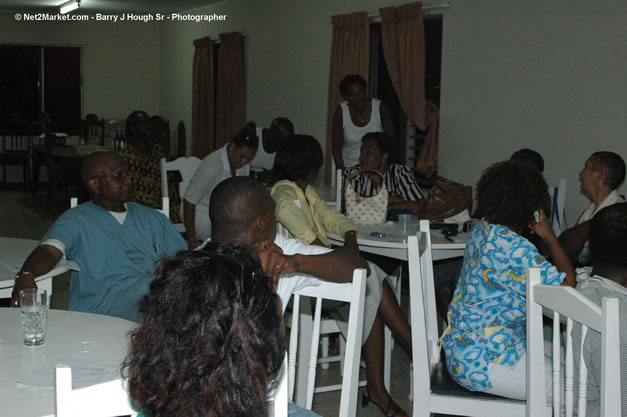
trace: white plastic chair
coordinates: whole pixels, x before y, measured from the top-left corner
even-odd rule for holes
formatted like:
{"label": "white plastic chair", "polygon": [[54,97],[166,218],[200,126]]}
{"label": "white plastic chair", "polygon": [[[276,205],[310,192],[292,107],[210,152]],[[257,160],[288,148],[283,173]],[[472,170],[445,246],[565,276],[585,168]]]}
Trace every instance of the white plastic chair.
{"label": "white plastic chair", "polygon": [[[362,332],[366,277],[365,269],[355,269],[352,283],[334,283],[320,280],[320,286],[309,286],[294,292],[288,360],[289,376],[289,396],[293,398],[296,362],[297,357],[300,302],[301,296],[316,298],[316,303],[314,312],[306,396],[305,408],[311,409],[314,393],[341,389],[341,395],[339,417],[353,417],[356,413]],[[315,383],[322,305],[322,299],[342,301],[350,303],[350,308],[343,373],[342,384],[315,388]]]}
{"label": "white plastic chair", "polygon": [[[560,316],[566,317],[566,332],[564,390],[565,399],[564,404],[566,417],[572,417],[574,410],[574,371],[573,344],[571,333],[574,321],[582,324],[582,337],[579,351],[582,352],[586,333],[589,328],[602,334],[601,393],[601,417],[618,417],[621,413],[621,390],[620,371],[619,326],[618,299],[604,298],[600,308],[576,290],[565,286],[541,285],[540,269],[530,268],[527,274],[527,396],[528,417],[541,416],[546,402],[543,328],[542,324],[543,308],[553,311],[553,410],[560,410]],[[578,416],[586,416],[587,368],[581,354],[579,363]]]}
{"label": "white plastic chair", "polygon": [[81,417],[85,416],[98,417],[109,417],[125,415],[137,416],[137,412],[133,408],[127,390],[127,384],[125,380],[120,379],[78,389],[72,389],[72,371],[69,366],[58,363],[55,367],[55,375],[56,417]]}
{"label": "white plastic chair", "polygon": [[549,195],[550,195],[552,204],[550,221],[556,235],[558,235],[562,232],[567,229],[565,214],[565,201],[567,181],[566,179],[560,179],[558,186],[549,186]]}
{"label": "white plastic chair", "polygon": [[[410,305],[410,311],[412,327],[412,339],[413,373],[412,377],[413,417],[428,417],[431,413],[448,414],[463,416],[501,417],[525,417],[525,402],[512,400],[483,393],[471,392],[455,383],[448,374],[445,363],[441,361],[437,320],[430,233],[428,220],[421,220],[418,234],[408,237],[408,250]],[[540,413],[533,417],[540,417]]]}
{"label": "white plastic chair", "polygon": [[[167,171],[171,171],[178,170],[181,174],[182,179],[179,183],[179,194],[182,202],[185,192],[192,178],[201,162],[200,158],[194,157],[181,157],[169,162],[163,157],[160,161],[161,180],[162,188],[162,197],[167,197],[168,195]],[[178,231],[182,232],[186,231],[183,224],[174,224]],[[180,213],[181,218],[183,218],[183,204],[181,204]]]}
{"label": "white plastic chair", "polygon": [[276,380],[272,385],[268,394],[269,410],[269,415],[276,417],[288,417],[288,355],[286,351],[284,358],[284,360]]}

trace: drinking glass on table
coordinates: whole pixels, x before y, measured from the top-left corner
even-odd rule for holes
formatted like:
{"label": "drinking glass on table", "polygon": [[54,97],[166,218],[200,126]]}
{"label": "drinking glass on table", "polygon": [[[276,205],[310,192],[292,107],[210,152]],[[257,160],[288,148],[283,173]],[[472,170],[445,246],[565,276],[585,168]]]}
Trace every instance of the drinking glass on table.
{"label": "drinking glass on table", "polygon": [[43,344],[46,336],[47,320],[48,309],[47,304],[47,294],[46,290],[33,288],[20,291],[21,309],[21,317],[23,332],[23,343],[27,346],[38,346]]}

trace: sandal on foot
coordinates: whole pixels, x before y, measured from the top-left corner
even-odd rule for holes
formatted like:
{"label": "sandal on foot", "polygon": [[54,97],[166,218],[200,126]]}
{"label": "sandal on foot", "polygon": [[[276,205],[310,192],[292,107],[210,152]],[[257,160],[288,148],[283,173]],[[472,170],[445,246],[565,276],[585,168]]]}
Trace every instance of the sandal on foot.
{"label": "sandal on foot", "polygon": [[408,414],[396,404],[392,399],[390,395],[387,406],[384,410],[378,403],[371,399],[367,390],[362,393],[362,408],[368,406],[369,402],[372,402],[383,413],[385,417],[408,417]]}

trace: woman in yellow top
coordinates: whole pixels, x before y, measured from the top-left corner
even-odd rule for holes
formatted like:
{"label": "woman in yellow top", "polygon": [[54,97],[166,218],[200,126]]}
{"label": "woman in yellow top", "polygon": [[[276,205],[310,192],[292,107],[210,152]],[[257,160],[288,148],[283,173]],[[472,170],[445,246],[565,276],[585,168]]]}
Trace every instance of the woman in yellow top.
{"label": "woman in yellow top", "polygon": [[[276,154],[273,170],[276,182],[271,192],[276,204],[275,214],[278,222],[293,236],[307,244],[329,246],[327,231],[344,237],[345,248],[359,252],[355,224],[345,216],[333,209],[329,208],[310,185],[315,181],[323,162],[323,154],[320,144],[314,137],[306,135],[293,135],[287,139]],[[364,403],[367,404],[366,399],[372,400],[386,416],[406,416],[407,414],[392,400],[383,383],[383,326],[384,322],[394,332],[407,352],[411,353],[411,334],[409,326],[400,309],[391,289],[385,282],[380,282],[386,275],[376,265],[368,263],[372,272],[367,281],[366,301],[365,308],[377,311],[374,321],[369,329],[364,327],[363,357],[366,363],[368,384],[367,392],[364,396]]]}

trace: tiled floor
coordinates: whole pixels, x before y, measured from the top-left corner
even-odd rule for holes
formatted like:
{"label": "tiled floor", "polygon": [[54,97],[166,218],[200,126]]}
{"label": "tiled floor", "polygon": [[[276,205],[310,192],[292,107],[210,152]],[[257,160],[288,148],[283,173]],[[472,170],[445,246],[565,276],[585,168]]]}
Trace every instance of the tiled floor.
{"label": "tiled floor", "polygon": [[[30,194],[19,190],[11,191],[1,190],[0,195],[0,236],[27,238],[39,240],[56,219],[56,215],[48,212],[45,207],[45,192],[40,192],[34,199]],[[412,405],[408,398],[409,388],[409,362],[407,354],[397,345],[393,352],[392,369],[392,383],[391,392],[394,399],[402,408],[411,413]],[[339,405],[339,392],[333,392],[315,395],[313,409],[323,416],[336,416]],[[67,309],[67,291],[69,280],[68,274],[64,276],[54,277],[53,285],[52,308]],[[319,369],[317,375],[321,382],[332,381],[339,381],[339,364],[331,364],[328,370]],[[372,403],[367,407],[361,408],[361,395],[358,401],[357,415],[366,417],[383,415]]]}

